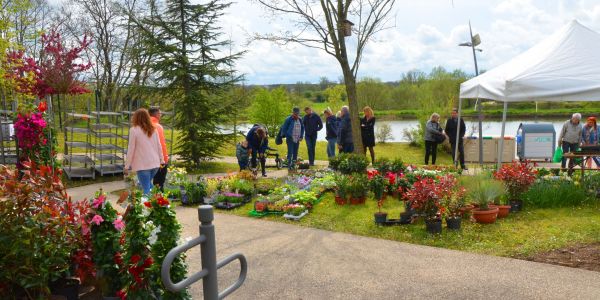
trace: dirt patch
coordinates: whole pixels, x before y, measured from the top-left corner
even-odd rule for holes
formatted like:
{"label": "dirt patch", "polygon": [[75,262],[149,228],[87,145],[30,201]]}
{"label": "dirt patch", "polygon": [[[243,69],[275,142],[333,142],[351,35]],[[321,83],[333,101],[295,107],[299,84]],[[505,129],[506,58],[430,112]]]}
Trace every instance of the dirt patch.
{"label": "dirt patch", "polygon": [[600,272],[600,243],[596,243],[592,244],[580,244],[568,247],[534,255],[533,257],[521,258],[531,261],[558,265]]}

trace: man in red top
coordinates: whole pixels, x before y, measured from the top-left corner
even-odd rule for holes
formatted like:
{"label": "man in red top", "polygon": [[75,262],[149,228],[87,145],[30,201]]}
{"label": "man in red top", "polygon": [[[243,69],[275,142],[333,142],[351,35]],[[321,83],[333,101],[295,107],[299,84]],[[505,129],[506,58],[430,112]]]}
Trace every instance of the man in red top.
{"label": "man in red top", "polygon": [[149,109],[149,113],[151,117],[152,122],[154,125],[157,131],[162,149],[163,154],[165,163],[158,171],[153,179],[153,185],[158,185],[161,191],[164,191],[164,184],[166,179],[168,163],[168,158],[169,158],[167,150],[163,127],[160,125],[161,113],[159,107],[153,107]]}

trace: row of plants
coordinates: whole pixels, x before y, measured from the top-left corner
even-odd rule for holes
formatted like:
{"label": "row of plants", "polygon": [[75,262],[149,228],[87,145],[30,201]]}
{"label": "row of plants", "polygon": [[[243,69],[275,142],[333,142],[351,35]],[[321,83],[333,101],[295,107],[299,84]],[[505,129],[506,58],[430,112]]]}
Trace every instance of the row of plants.
{"label": "row of plants", "polygon": [[[34,167],[25,162],[21,171],[3,166],[0,172],[0,234],[0,281],[0,297],[4,299],[11,298],[46,299],[58,291],[66,296],[78,295],[79,285],[95,285],[106,296],[124,299],[191,299],[187,290],[177,293],[167,292],[160,279],[160,270],[162,262],[167,252],[178,244],[181,230],[169,201],[163,194],[154,191],[149,199],[143,198],[138,190],[123,194],[120,201],[128,204],[126,212],[120,215],[100,190],[91,200],[73,201],[68,196],[62,183],[60,170],[46,166]],[[171,269],[172,278],[176,281],[182,280],[188,273],[183,255],[175,261]]]}

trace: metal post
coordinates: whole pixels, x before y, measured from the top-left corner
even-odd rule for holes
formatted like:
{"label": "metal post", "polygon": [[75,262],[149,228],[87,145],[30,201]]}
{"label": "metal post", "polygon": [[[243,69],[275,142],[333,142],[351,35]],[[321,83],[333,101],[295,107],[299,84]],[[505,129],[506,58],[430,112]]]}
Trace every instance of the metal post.
{"label": "metal post", "polygon": [[199,227],[200,232],[200,236],[205,236],[207,241],[201,244],[201,251],[202,269],[208,271],[207,275],[203,279],[203,290],[205,299],[218,299],[219,294],[218,289],[216,254],[216,244],[214,226],[212,223],[214,217],[211,205],[203,205],[198,208],[198,215],[201,223]]}
{"label": "metal post", "polygon": [[459,97],[458,114],[457,128],[456,135],[455,145],[454,154],[454,162],[455,166],[457,166],[459,153],[458,152],[459,148],[460,134],[461,124],[460,119],[461,121],[462,107],[462,98]]}
{"label": "metal post", "polygon": [[[483,116],[482,112],[480,99],[478,98],[476,102],[478,115],[478,128],[479,150],[479,162],[480,166],[483,166],[483,154],[482,131],[482,124]],[[473,40],[473,37],[471,25],[470,20],[469,22],[469,26],[471,41],[471,45],[474,61],[476,76],[478,76],[478,66],[476,56],[475,44]]]}
{"label": "metal post", "polygon": [[500,139],[499,148],[497,170],[499,170],[502,165],[502,156],[504,148],[505,125],[506,121],[507,109],[508,102],[504,101],[504,106],[502,120],[502,124],[501,135]]}

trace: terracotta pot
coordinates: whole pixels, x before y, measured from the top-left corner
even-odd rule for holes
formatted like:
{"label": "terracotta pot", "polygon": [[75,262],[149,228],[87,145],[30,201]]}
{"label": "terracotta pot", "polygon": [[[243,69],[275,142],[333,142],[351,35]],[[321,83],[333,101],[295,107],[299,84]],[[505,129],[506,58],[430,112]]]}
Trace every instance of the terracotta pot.
{"label": "terracotta pot", "polygon": [[346,199],[341,197],[337,195],[336,194],[335,199],[336,204],[341,205],[345,205],[347,201],[346,200]]}
{"label": "terracotta pot", "polygon": [[359,198],[351,197],[350,200],[350,204],[353,205],[360,205],[365,203],[365,198],[363,197]]}
{"label": "terracotta pot", "polygon": [[475,209],[472,211],[473,217],[476,221],[477,223],[488,224],[495,223],[498,213],[498,207],[489,210],[485,210]]}
{"label": "terracotta pot", "polygon": [[497,218],[504,218],[508,216],[510,211],[511,207],[510,205],[499,205],[498,208],[499,209]]}
{"label": "terracotta pot", "polygon": [[255,202],[255,211],[259,212],[263,212],[266,209],[267,205],[265,202]]}
{"label": "terracotta pot", "polygon": [[459,209],[460,215],[463,216],[464,216],[470,213],[474,208],[474,206],[472,205],[467,205]]}

